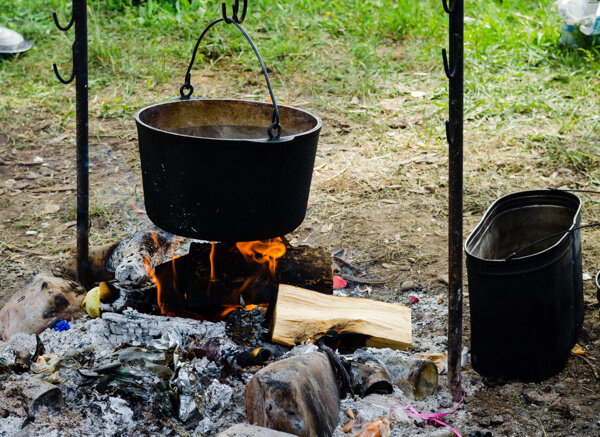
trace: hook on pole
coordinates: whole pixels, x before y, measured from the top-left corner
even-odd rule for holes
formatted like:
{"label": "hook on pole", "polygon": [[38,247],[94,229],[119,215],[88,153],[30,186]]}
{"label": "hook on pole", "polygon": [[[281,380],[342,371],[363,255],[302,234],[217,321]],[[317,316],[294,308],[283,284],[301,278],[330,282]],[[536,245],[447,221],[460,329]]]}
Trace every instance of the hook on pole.
{"label": "hook on pole", "polygon": [[232,6],[232,16],[231,18],[227,16],[227,6],[225,2],[222,3],[222,17],[225,22],[229,24],[230,23],[235,22],[239,24],[243,22],[245,18],[247,10],[247,0],[243,0],[242,13],[241,17],[238,16],[239,8],[239,0],[235,0],[234,4]]}
{"label": "hook on pole", "polygon": [[453,66],[452,71],[451,71],[448,60],[446,48],[442,49],[442,55],[445,73],[448,79],[452,79],[455,77],[456,73],[456,65]]}
{"label": "hook on pole", "polygon": [[70,21],[67,26],[62,26],[59,21],[56,12],[53,12],[52,14],[56,27],[60,30],[64,32],[68,31],[73,25],[75,21],[75,17],[73,14]]}
{"label": "hook on pole", "polygon": [[66,80],[61,76],[55,63],[53,63],[53,69],[56,76],[59,81],[64,84],[69,84],[75,79],[76,73],[75,69],[73,69],[72,73],[69,79]]}
{"label": "hook on pole", "polygon": [[442,0],[443,7],[445,11],[445,12],[449,14],[454,12],[455,8],[455,0],[451,0],[450,6],[449,4],[448,6],[447,0]]}

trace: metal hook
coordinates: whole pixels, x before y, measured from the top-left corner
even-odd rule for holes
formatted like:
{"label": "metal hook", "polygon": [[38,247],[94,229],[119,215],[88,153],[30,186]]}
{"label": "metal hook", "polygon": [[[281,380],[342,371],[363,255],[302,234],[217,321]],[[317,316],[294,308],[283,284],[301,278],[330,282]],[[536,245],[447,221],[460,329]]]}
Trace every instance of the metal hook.
{"label": "metal hook", "polygon": [[223,20],[227,23],[235,22],[239,24],[243,22],[245,18],[247,10],[247,0],[244,0],[242,10],[242,14],[241,19],[238,15],[239,9],[239,0],[235,0],[235,2],[232,6],[232,18],[227,17],[227,6],[225,2],[222,3],[222,16]]}
{"label": "metal hook", "polygon": [[64,32],[68,31],[73,25],[75,21],[75,17],[73,14],[70,21],[68,25],[64,27],[60,24],[56,13],[54,11],[52,15],[56,26],[59,30],[60,30]]}
{"label": "metal hook", "polygon": [[455,77],[456,73],[456,66],[455,64],[451,72],[450,69],[447,56],[447,52],[445,48],[443,49],[442,50],[442,54],[444,66],[445,73],[448,78],[448,79],[452,79]]}
{"label": "metal hook", "polygon": [[65,84],[69,84],[75,79],[75,75],[76,75],[75,69],[73,69],[72,73],[69,79],[67,80],[63,79],[59,72],[58,71],[57,65],[54,63],[53,64],[53,69],[56,76],[61,83]]}
{"label": "metal hook", "polygon": [[448,6],[447,0],[442,0],[443,7],[445,11],[445,12],[449,14],[454,12],[455,8],[456,2],[455,0],[451,0],[450,6]]}

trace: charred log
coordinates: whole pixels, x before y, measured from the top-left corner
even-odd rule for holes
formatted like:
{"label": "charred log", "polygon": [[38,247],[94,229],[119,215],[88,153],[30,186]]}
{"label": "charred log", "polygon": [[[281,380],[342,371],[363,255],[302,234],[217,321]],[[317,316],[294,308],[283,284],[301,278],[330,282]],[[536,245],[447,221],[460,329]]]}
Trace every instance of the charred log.
{"label": "charred log", "polygon": [[214,245],[209,244],[193,243],[187,256],[174,259],[157,267],[156,274],[163,292],[161,293],[167,312],[196,314],[208,319],[221,308],[251,304],[271,303],[276,299],[279,283],[286,283],[315,290],[321,293],[331,294],[333,289],[332,255],[325,249],[319,248],[286,246],[286,252],[278,261],[274,277],[261,264],[248,264],[235,245],[220,243]]}
{"label": "charred log", "polygon": [[261,365],[266,363],[271,357],[271,352],[265,348],[250,348],[239,346],[228,338],[224,337],[215,337],[211,338],[193,338],[186,350],[182,352],[182,360],[188,360],[205,357],[209,360],[229,369],[243,368],[255,365]]}

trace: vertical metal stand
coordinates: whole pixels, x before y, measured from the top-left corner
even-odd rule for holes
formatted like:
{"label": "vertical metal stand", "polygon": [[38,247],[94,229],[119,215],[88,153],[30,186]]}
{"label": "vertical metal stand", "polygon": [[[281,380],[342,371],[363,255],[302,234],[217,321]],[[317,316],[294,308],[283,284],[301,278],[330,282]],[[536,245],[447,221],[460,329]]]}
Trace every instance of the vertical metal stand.
{"label": "vertical metal stand", "polygon": [[449,80],[449,119],[446,123],[446,132],[449,145],[449,273],[448,300],[448,377],[450,390],[455,400],[459,400],[462,395],[461,374],[462,328],[463,302],[463,145],[464,45],[464,0],[450,0],[449,7],[446,0],[442,0],[444,9],[449,15],[449,55],[448,57],[445,48],[442,52],[445,72]]}
{"label": "vertical metal stand", "polygon": [[72,0],[73,14],[68,26],[60,26],[56,13],[53,13],[53,18],[58,29],[66,32],[75,24],[75,41],[72,47],[73,57],[73,70],[70,78],[66,80],[62,78],[58,71],[56,64],[52,64],[54,71],[59,81],[64,84],[68,84],[76,79],[76,126],[77,162],[77,281],[85,286],[89,286],[89,263],[88,259],[89,245],[89,163],[88,140],[88,56],[87,33],[87,0]]}

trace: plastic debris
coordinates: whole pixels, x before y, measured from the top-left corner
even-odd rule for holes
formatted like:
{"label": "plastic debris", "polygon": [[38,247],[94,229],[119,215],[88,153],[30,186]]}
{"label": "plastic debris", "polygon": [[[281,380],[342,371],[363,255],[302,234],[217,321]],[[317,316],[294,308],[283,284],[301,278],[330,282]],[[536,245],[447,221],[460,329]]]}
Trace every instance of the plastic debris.
{"label": "plastic debris", "polygon": [[448,412],[442,413],[420,413],[410,404],[409,404],[402,408],[406,413],[409,418],[420,418],[424,420],[437,426],[443,426],[447,428],[452,432],[459,437],[462,437],[460,433],[454,428],[448,424],[444,422],[443,418],[456,412],[461,406],[465,398],[466,394],[465,390],[462,388],[462,397],[458,403],[453,410]]}
{"label": "plastic debris", "polygon": [[575,344],[571,351],[571,353],[575,354],[576,355],[585,355],[586,353],[586,352],[579,344]]}
{"label": "plastic debris", "polygon": [[58,365],[60,361],[60,356],[55,353],[48,353],[50,354],[45,354],[38,357],[33,367],[33,373],[51,373],[55,372]]}
{"label": "plastic debris", "polygon": [[348,285],[348,281],[338,276],[333,276],[333,288],[334,290],[338,289],[342,289],[347,287]]}
{"label": "plastic debris", "polygon": [[596,45],[600,44],[600,1],[596,0],[559,0],[555,3],[563,19],[563,23],[561,29],[560,43],[569,47],[578,47],[589,44]]}
{"label": "plastic debris", "polygon": [[92,319],[100,317],[100,287],[95,287],[88,292],[85,297],[83,303],[82,301],[81,307]]}
{"label": "plastic debris", "polygon": [[68,322],[64,320],[60,319],[57,319],[53,327],[54,331],[60,332],[62,331],[66,331],[70,329],[70,326]]}
{"label": "plastic debris", "polygon": [[415,296],[410,296],[411,300],[410,304],[414,304],[419,302],[421,300]]}

